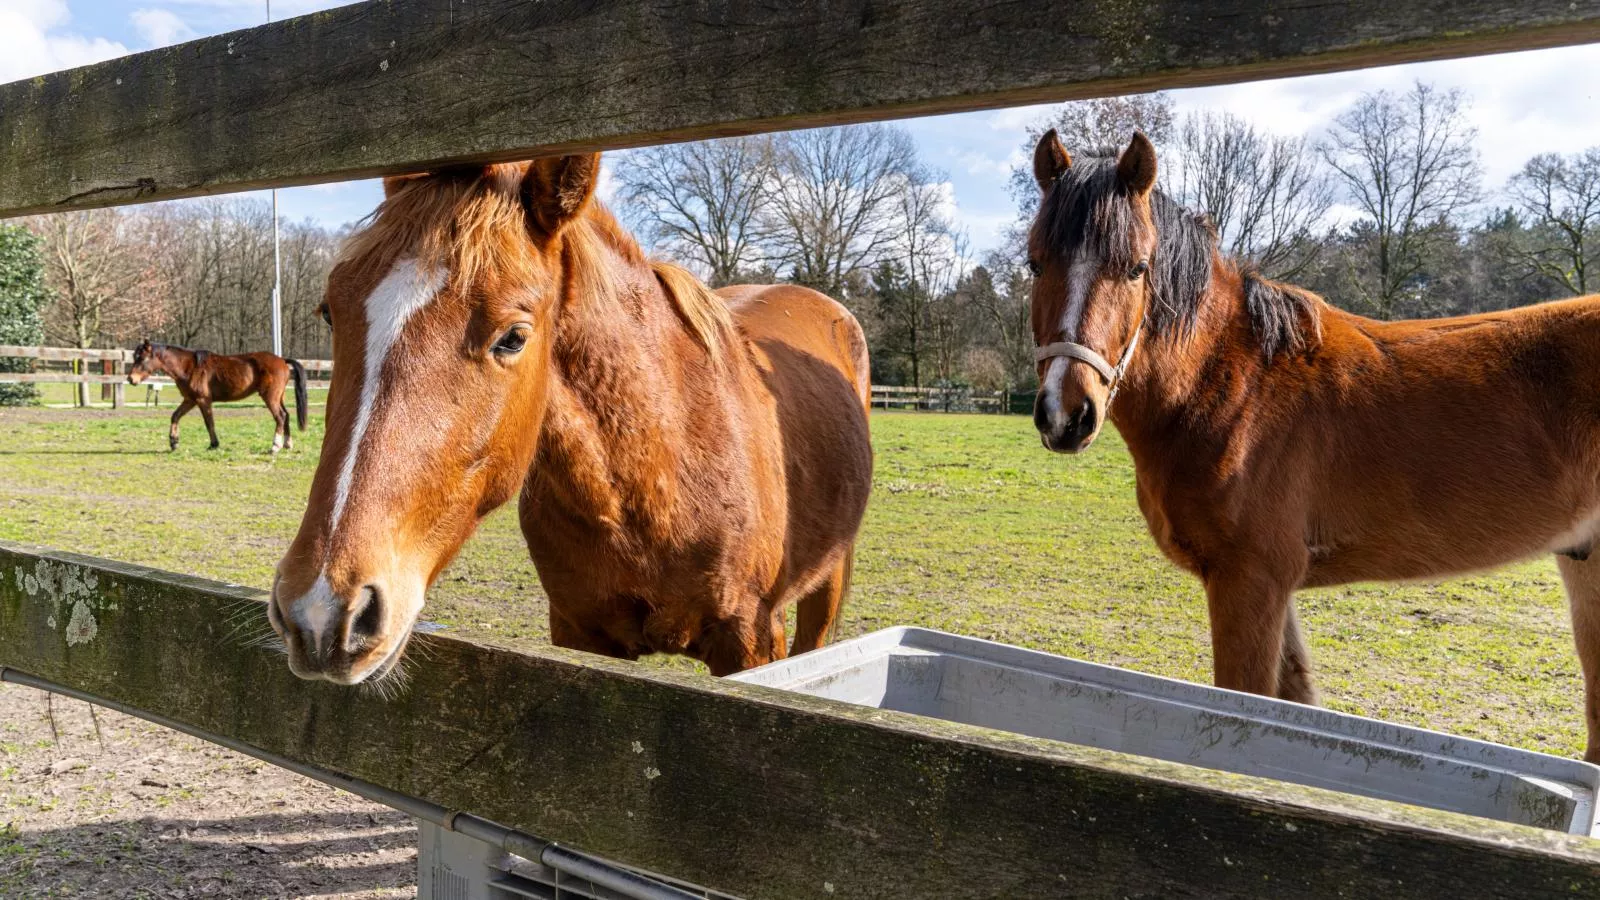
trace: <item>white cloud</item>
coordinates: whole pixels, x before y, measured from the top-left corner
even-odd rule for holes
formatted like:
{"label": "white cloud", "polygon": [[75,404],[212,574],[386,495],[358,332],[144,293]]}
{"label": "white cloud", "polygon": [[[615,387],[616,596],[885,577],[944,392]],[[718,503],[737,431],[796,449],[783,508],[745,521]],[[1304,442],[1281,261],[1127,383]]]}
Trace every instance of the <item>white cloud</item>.
{"label": "white cloud", "polygon": [[1376,90],[1405,91],[1418,79],[1444,89],[1461,88],[1468,101],[1467,117],[1477,129],[1486,189],[1495,190],[1532,155],[1550,151],[1569,153],[1600,143],[1600,50],[1591,45],[1380,68],[1325,75],[1177,91],[1173,95],[1180,113],[1205,108],[1227,110],[1275,133],[1322,135],[1335,117],[1363,93]]}
{"label": "white cloud", "polygon": [[90,37],[65,30],[70,14],[65,0],[7,0],[0,8],[0,83],[8,82],[91,63],[127,54],[130,50],[121,43],[98,37]]}
{"label": "white cloud", "polygon": [[160,8],[141,8],[130,14],[130,19],[136,31],[149,47],[153,48],[169,46],[189,40],[197,36],[196,31],[183,19],[169,10]]}

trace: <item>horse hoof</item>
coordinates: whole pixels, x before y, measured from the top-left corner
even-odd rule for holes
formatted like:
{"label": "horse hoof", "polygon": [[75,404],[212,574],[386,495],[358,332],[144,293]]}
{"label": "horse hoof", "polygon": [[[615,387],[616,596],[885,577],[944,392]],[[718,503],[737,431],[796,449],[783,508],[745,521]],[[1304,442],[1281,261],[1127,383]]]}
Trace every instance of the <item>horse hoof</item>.
{"label": "horse hoof", "polygon": [[209,445],[208,449],[215,450],[219,449],[220,445],[217,443],[213,443]]}

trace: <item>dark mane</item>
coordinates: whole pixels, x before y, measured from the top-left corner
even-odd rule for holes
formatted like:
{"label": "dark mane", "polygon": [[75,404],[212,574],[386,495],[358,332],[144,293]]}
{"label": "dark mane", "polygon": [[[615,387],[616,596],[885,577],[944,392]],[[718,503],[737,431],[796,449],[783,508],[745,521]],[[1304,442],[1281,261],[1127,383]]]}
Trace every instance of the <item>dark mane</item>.
{"label": "dark mane", "polygon": [[[1137,224],[1127,193],[1116,177],[1116,148],[1102,148],[1077,158],[1044,196],[1034,227],[1045,245],[1064,254],[1085,245],[1112,268],[1124,268],[1135,264],[1132,241]],[[1207,216],[1184,208],[1157,188],[1150,197],[1151,218],[1158,234],[1158,246],[1151,264],[1150,283],[1154,298],[1147,324],[1156,335],[1191,332],[1203,297],[1211,286],[1213,258],[1218,252],[1217,232]],[[1229,260],[1241,276],[1252,332],[1269,362],[1281,352],[1298,352],[1315,343],[1320,335],[1317,297],[1309,292],[1264,278],[1253,266]]]}

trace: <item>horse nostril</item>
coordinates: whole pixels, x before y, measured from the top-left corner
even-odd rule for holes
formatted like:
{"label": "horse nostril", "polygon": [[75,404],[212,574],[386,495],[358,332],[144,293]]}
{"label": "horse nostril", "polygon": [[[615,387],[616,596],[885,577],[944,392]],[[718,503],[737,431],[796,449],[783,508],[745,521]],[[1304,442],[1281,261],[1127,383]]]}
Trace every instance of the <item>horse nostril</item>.
{"label": "horse nostril", "polygon": [[377,637],[382,623],[382,613],[381,598],[376,588],[369,585],[362,589],[363,604],[359,612],[351,623],[346,643],[349,650],[354,653],[365,647]]}
{"label": "horse nostril", "polygon": [[1094,406],[1092,401],[1086,397],[1075,412],[1073,418],[1073,423],[1075,427],[1081,429],[1087,426],[1092,426],[1094,419]]}

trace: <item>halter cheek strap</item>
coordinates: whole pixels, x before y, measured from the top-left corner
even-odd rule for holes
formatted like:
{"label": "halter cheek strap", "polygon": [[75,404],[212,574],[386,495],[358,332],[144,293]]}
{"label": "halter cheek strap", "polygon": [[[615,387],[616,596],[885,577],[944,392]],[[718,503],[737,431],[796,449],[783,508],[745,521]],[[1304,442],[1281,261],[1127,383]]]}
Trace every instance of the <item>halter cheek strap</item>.
{"label": "halter cheek strap", "polygon": [[1108,407],[1120,387],[1120,383],[1139,343],[1144,322],[1142,316],[1116,367],[1111,366],[1101,354],[1084,345],[1073,342],[1057,342],[1038,348],[1035,353],[1036,363],[1057,357],[1073,359],[1086,363],[1100,374],[1110,388],[1106,403]]}

